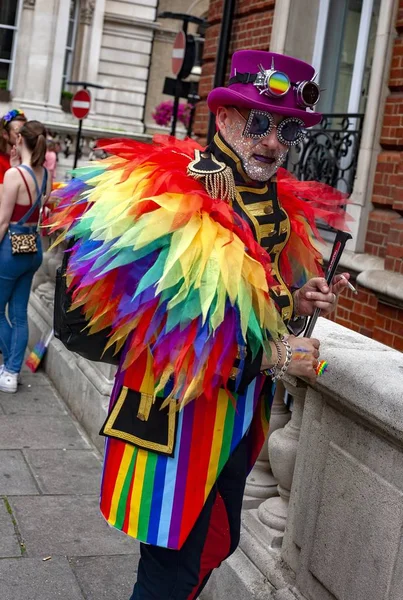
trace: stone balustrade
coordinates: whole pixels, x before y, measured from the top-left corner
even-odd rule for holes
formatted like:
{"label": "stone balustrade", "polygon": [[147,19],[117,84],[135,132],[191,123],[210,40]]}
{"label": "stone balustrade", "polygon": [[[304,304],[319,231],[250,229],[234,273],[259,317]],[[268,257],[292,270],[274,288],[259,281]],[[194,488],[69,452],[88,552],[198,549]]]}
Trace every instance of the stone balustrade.
{"label": "stone balustrade", "polygon": [[[46,123],[47,128],[50,135],[57,145],[58,159],[56,174],[56,181],[62,181],[67,180],[71,177],[70,172],[73,168],[76,149],[77,137],[77,125],[68,123],[56,123]],[[81,138],[78,165],[80,167],[95,159],[101,158],[106,155],[100,150],[95,150],[95,145],[98,139],[105,138],[124,138],[147,142],[151,142],[151,135],[145,134],[135,134],[130,131],[125,131],[122,129],[114,129],[98,128],[87,126],[84,121]]]}
{"label": "stone balustrade", "polygon": [[[319,319],[315,334],[322,342],[322,354],[329,362],[329,371],[312,387],[290,376],[284,383],[293,398],[292,415],[283,428],[276,428],[269,438],[268,450],[270,469],[259,463],[249,476],[240,545],[237,551],[213,575],[202,596],[203,600],[270,600],[402,600],[403,591],[403,354],[325,319]],[[266,486],[267,498],[262,501],[260,481],[267,481],[269,472],[278,482],[278,496],[273,495],[271,482]],[[254,504],[251,498],[252,489],[258,490]]]}

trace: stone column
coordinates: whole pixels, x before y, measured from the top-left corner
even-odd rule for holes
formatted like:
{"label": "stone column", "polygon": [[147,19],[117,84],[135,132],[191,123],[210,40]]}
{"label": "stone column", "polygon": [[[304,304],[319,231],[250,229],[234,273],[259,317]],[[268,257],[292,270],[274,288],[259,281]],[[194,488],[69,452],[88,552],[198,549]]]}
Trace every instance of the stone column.
{"label": "stone column", "polygon": [[[86,76],[89,82],[98,83],[103,83],[98,78],[99,63],[100,59],[102,40],[103,28],[104,24],[105,0],[97,0],[95,4],[94,11],[92,16],[91,33],[89,56],[87,58]],[[94,96],[97,90],[95,89],[91,91]]]}
{"label": "stone column", "polygon": [[[58,19],[58,13],[61,5],[69,3],[56,0],[36,0],[34,11],[30,13],[33,15],[30,46],[24,50],[27,67],[26,76],[23,90],[19,90],[19,93],[23,92],[23,96],[35,102],[42,103],[46,103],[48,98],[48,88],[53,74],[49,72],[51,68],[54,50],[55,30],[57,31]],[[59,45],[63,45],[63,40],[58,40]]]}
{"label": "stone column", "polygon": [[282,429],[278,429],[270,436],[269,445],[269,459],[273,475],[278,482],[277,488],[279,496],[269,498],[259,506],[258,513],[259,520],[269,529],[272,548],[280,548],[281,546],[286,524],[290,494],[296,458],[306,392],[306,383],[289,376],[284,385],[293,398],[292,418]]}
{"label": "stone column", "polygon": [[60,101],[62,89],[62,81],[67,39],[69,23],[70,6],[70,2],[66,0],[62,0],[59,4],[57,14],[56,30],[55,34],[50,75],[49,80],[49,90],[48,101],[50,105],[60,107]]}
{"label": "stone column", "polygon": [[76,53],[74,59],[74,65],[72,79],[80,81],[89,81],[88,74],[89,64],[91,60],[91,35],[95,6],[95,0],[86,0],[80,4],[79,24],[78,27],[76,45]]}
{"label": "stone column", "polygon": [[247,480],[243,504],[243,509],[257,508],[263,500],[278,495],[277,486],[277,481],[273,475],[269,460],[268,445],[270,437],[276,430],[283,428],[290,419],[291,414],[284,402],[284,398],[285,390],[283,384],[280,382],[278,383],[271,410],[270,426],[267,438],[264,444],[256,463]]}

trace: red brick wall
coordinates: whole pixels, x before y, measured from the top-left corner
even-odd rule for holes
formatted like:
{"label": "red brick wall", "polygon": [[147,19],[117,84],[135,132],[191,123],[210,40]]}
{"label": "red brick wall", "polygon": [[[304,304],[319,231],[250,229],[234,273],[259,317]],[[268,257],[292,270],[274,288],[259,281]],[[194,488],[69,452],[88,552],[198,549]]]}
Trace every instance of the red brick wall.
{"label": "red brick wall", "polygon": [[[229,75],[230,59],[234,51],[241,49],[260,49],[265,50],[269,49],[275,0],[237,0],[236,5],[229,54],[229,59],[227,67],[227,80]],[[211,0],[208,17],[209,25],[206,34],[203,58],[203,69],[199,87],[199,92],[201,99],[197,107],[194,128],[195,135],[199,137],[201,142],[205,141],[207,131],[209,115],[206,100],[208,94],[213,86],[216,56],[220,31],[224,0]]]}
{"label": "red brick wall", "polygon": [[399,7],[396,25],[397,35],[394,44],[389,80],[389,93],[386,102],[380,142],[382,149],[378,159],[372,200],[375,208],[370,215],[365,251],[371,254],[385,258],[385,268],[403,274],[402,267],[403,252],[397,246],[402,244],[402,239],[396,231],[400,232],[399,217],[403,216],[403,0],[399,0]]}
{"label": "red brick wall", "polygon": [[342,325],[396,349],[403,352],[403,308],[399,308],[387,305],[381,302],[372,291],[357,285],[358,296],[354,294],[349,290],[345,291],[339,298],[337,307],[335,313],[329,318]]}
{"label": "red brick wall", "polygon": [[[399,0],[400,3],[396,26],[398,35],[395,41],[389,81],[390,93],[386,101],[381,139],[382,150],[378,160],[373,196],[374,208],[370,215],[365,251],[370,254],[384,258],[386,269],[403,274],[403,0]],[[336,311],[330,318],[349,328],[397,349],[403,352],[403,309],[391,307],[381,302],[373,292],[358,286],[359,295],[353,295],[351,291],[347,291],[340,297]],[[275,0],[237,0],[229,56],[236,50],[249,48],[269,50]],[[224,0],[211,0],[209,12],[209,27],[206,34],[203,69],[199,91],[201,98],[196,115],[194,131],[203,143],[207,132],[208,116],[206,98],[213,85],[214,73]],[[230,59],[227,66],[227,77],[230,64]]]}

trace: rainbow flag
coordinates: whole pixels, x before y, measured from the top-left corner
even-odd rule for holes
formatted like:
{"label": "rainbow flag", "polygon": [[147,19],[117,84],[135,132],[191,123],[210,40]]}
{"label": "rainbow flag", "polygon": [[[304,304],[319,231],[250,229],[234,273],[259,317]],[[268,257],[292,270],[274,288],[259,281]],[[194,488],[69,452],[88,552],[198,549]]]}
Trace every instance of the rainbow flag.
{"label": "rainbow flag", "polygon": [[52,329],[47,336],[43,336],[35,346],[29,355],[25,363],[28,368],[33,372],[37,370],[46,352],[54,333]]}

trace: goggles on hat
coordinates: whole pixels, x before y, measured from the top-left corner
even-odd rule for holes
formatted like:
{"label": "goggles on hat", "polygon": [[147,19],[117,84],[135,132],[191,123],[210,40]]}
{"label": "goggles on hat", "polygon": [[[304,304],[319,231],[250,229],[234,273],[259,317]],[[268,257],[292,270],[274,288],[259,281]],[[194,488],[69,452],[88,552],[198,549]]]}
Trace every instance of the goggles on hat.
{"label": "goggles on hat", "polygon": [[311,80],[293,83],[285,73],[274,69],[274,62],[270,70],[265,70],[262,65],[259,65],[259,71],[257,74],[249,73],[237,73],[230,79],[229,84],[240,83],[252,83],[258,89],[260,94],[275,98],[279,98],[287,94],[292,86],[296,93],[296,98],[297,104],[303,108],[311,108],[317,104],[320,98],[320,89],[318,85],[315,81]]}
{"label": "goggles on hat", "polygon": [[246,120],[243,136],[251,138],[258,139],[269,135],[272,130],[276,128],[277,137],[280,143],[286,146],[293,146],[302,141],[306,134],[304,122],[296,117],[286,117],[277,125],[275,126],[273,114],[255,109],[251,109],[247,118],[234,107],[240,116]]}

